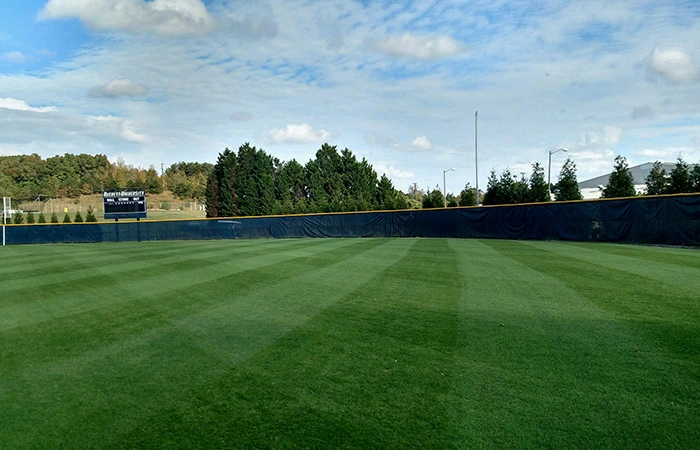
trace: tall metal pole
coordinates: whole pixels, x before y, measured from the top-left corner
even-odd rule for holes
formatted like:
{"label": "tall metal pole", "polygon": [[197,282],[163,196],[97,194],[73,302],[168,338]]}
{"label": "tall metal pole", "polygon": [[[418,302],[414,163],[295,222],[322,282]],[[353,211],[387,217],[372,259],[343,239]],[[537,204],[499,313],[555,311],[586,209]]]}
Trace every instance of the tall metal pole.
{"label": "tall metal pole", "polygon": [[548,199],[550,202],[552,198],[551,187],[551,160],[552,154],[562,151],[568,153],[568,149],[561,148],[553,151],[551,149],[548,153],[548,176],[547,181],[549,197]]}
{"label": "tall metal pole", "polygon": [[478,119],[478,110],[475,113],[475,175],[476,179],[475,184],[475,206],[479,206],[479,195],[478,172],[478,135],[477,131]]}
{"label": "tall metal pole", "polygon": [[447,206],[446,195],[446,172],[447,171],[443,170],[443,192],[444,204],[444,208],[448,207]]}
{"label": "tall metal pole", "polygon": [[552,152],[551,149],[548,153],[548,175],[547,179],[548,191],[548,201],[551,201],[552,194],[551,191],[551,160]]}
{"label": "tall metal pole", "polygon": [[447,207],[446,194],[446,181],[445,183],[446,177],[446,173],[455,170],[454,168],[449,168],[451,169],[447,169],[443,170],[443,189],[444,205],[445,209]]}

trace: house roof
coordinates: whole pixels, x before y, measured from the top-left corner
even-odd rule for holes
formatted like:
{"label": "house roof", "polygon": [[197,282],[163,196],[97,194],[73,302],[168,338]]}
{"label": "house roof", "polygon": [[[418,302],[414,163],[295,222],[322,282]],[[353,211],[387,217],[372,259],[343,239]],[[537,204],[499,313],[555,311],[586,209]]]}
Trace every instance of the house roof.
{"label": "house roof", "polygon": [[[654,163],[649,162],[640,165],[629,167],[630,172],[633,177],[633,185],[643,185],[646,183],[646,179],[653,167]],[[600,186],[607,186],[611,173],[609,173],[604,175],[580,182],[578,185],[579,189],[596,188]],[[662,163],[661,165],[668,175],[676,167],[676,163]],[[695,164],[689,164],[689,169],[692,170]]]}

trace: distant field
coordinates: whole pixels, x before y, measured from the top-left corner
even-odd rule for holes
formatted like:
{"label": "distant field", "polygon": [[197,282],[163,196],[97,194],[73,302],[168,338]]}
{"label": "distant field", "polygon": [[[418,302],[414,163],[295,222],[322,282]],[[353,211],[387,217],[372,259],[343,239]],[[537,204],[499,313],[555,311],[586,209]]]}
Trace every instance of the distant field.
{"label": "distant field", "polygon": [[281,448],[435,448],[615,448],[700,449],[700,252],[695,250],[583,243],[429,239],[291,239],[287,240],[209,241],[11,246],[0,248],[0,448]]}

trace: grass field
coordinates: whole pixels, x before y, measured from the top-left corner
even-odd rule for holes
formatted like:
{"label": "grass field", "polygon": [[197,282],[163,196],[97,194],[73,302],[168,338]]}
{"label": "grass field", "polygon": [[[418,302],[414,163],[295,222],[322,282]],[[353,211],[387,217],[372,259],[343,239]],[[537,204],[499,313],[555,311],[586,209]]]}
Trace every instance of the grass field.
{"label": "grass field", "polygon": [[583,243],[423,239],[276,240],[124,243],[117,244],[9,246],[0,249],[0,449],[94,448],[357,448],[607,448],[700,448],[700,252],[695,250]]}

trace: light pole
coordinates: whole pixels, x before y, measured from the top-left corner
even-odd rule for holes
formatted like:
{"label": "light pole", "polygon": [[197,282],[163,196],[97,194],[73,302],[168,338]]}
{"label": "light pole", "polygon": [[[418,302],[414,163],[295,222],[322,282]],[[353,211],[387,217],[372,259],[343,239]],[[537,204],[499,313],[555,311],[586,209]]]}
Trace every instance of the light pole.
{"label": "light pole", "polygon": [[446,173],[455,170],[454,168],[450,168],[450,169],[443,170],[443,189],[444,205],[445,209],[447,207],[446,192]]}
{"label": "light pole", "polygon": [[475,113],[475,206],[479,206],[479,187],[478,180],[478,139],[477,128],[478,110]]}
{"label": "light pole", "polygon": [[551,160],[552,154],[554,154],[558,152],[563,151],[568,153],[568,150],[563,148],[559,148],[558,150],[551,150],[547,153],[549,153],[548,158],[548,178],[547,180],[549,197],[549,201],[551,201],[552,194],[551,191]]}

